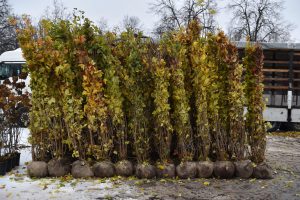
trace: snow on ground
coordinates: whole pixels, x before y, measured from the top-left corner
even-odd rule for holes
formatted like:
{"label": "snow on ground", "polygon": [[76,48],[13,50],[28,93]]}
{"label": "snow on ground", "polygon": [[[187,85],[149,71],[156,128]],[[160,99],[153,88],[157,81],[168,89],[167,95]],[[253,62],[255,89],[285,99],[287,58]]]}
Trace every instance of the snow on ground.
{"label": "snow on ground", "polygon": [[136,199],[132,197],[140,196],[134,187],[124,184],[119,184],[121,183],[119,178],[113,178],[109,180],[97,179],[91,179],[87,180],[79,179],[74,179],[70,176],[62,178],[56,178],[32,179],[27,176],[26,167],[25,163],[31,161],[31,147],[28,147],[30,145],[27,139],[29,135],[29,129],[22,129],[20,140],[20,144],[27,146],[27,147],[21,149],[21,153],[20,166],[15,168],[13,171],[0,178],[0,200],[8,199],[17,200],[28,199],[32,200],[53,199],[70,199],[74,200],[78,199],[82,200],[89,199],[109,199],[112,197],[121,196],[126,199]]}
{"label": "snow on ground", "polygon": [[118,185],[117,181],[90,179],[91,180],[73,179],[71,177],[67,177],[64,179],[60,178],[54,179],[55,178],[33,179],[29,178],[26,174],[26,167],[22,166],[16,169],[10,174],[0,178],[0,199],[28,199],[32,200],[51,199],[82,200],[89,199],[109,199],[116,196],[116,195],[120,195],[124,198],[129,199],[134,199],[132,195],[137,196],[136,191],[130,187],[126,185]]}

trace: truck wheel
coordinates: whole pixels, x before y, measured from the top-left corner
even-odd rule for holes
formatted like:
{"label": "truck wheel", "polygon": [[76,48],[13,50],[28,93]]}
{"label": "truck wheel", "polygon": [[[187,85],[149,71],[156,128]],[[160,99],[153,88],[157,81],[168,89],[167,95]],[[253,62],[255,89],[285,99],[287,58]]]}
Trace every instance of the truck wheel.
{"label": "truck wheel", "polygon": [[267,130],[267,132],[274,132],[278,130],[280,128],[281,124],[280,122],[271,122],[272,127]]}
{"label": "truck wheel", "polygon": [[292,127],[293,131],[300,131],[300,123],[292,123]]}
{"label": "truck wheel", "polygon": [[300,130],[300,125],[299,123],[285,122],[286,123],[281,123],[281,125],[279,129],[281,131],[293,131]]}

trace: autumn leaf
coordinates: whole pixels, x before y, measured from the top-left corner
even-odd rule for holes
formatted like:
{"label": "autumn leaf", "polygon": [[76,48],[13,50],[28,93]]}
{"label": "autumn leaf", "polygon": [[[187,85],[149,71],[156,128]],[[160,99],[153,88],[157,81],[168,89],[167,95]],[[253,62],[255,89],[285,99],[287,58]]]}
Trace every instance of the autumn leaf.
{"label": "autumn leaf", "polygon": [[208,186],[210,185],[210,182],[206,181],[203,183],[203,185]]}

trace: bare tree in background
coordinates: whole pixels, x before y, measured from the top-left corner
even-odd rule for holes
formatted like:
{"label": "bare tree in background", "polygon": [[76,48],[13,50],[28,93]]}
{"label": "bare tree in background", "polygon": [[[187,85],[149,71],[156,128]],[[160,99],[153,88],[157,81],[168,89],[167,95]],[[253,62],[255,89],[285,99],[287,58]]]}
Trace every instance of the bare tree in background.
{"label": "bare tree in background", "polygon": [[229,31],[229,35],[232,40],[238,41],[242,41],[249,37],[250,41],[271,42],[282,42],[290,40],[290,32],[293,28],[293,25],[282,20],[283,1],[273,0],[232,0],[228,6],[233,12],[233,17],[230,24]]}
{"label": "bare tree in background", "polygon": [[122,29],[127,30],[128,30],[132,31],[136,33],[142,30],[142,27],[141,22],[139,18],[134,16],[125,16],[122,22]]}
{"label": "bare tree in background", "polygon": [[68,11],[67,6],[66,8],[61,0],[53,0],[51,6],[47,6],[45,10],[45,14],[41,17],[43,18],[50,19],[54,21],[61,20],[70,20],[72,16],[72,14]]}
{"label": "bare tree in background", "polygon": [[100,18],[97,22],[96,24],[99,29],[103,32],[107,32],[109,29],[107,21],[105,18]]}
{"label": "bare tree in background", "polygon": [[209,32],[214,32],[216,28],[216,22],[214,18],[214,14],[216,13],[216,4],[215,0],[184,0],[182,5],[180,8],[178,1],[170,0],[156,0],[156,2],[151,5],[151,11],[158,15],[161,18],[156,28],[155,33],[160,35],[165,32],[178,29],[182,27],[186,27],[193,19],[199,21],[203,29],[202,34],[206,35]]}
{"label": "bare tree in background", "polygon": [[15,26],[10,23],[10,18],[11,18],[15,17],[13,16],[11,8],[7,1],[8,0],[0,0],[0,54],[1,54],[6,51],[13,50],[17,48],[18,48],[18,44],[16,35],[16,31]]}

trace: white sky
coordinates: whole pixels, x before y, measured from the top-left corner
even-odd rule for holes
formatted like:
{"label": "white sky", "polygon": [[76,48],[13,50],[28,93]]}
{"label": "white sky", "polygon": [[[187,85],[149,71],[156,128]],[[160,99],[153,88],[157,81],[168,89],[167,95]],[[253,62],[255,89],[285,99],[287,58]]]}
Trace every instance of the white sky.
{"label": "white sky", "polygon": [[[96,23],[101,19],[105,19],[110,27],[119,26],[125,15],[138,17],[141,21],[146,32],[150,32],[153,26],[158,19],[154,14],[149,11],[149,4],[154,0],[62,0],[63,4],[71,11],[74,7],[84,11],[86,16]],[[8,0],[13,9],[14,13],[19,14],[28,14],[37,19],[44,14],[46,6],[52,6],[52,0]],[[293,42],[300,42],[300,0],[285,0],[283,16],[285,20],[296,25],[295,30],[291,33]],[[229,23],[231,16],[229,11],[225,7],[230,0],[218,0],[218,8],[217,21],[222,29],[226,32],[228,23]]]}

